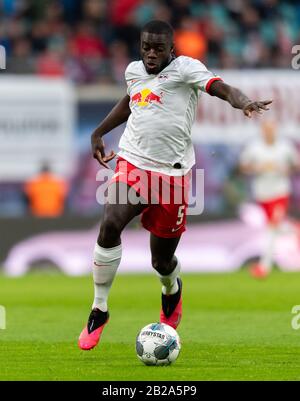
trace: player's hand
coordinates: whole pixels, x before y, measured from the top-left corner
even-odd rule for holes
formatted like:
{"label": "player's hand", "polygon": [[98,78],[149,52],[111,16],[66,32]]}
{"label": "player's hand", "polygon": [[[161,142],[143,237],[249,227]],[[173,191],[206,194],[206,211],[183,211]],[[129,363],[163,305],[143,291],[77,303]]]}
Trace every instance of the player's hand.
{"label": "player's hand", "polygon": [[108,162],[115,158],[116,155],[112,150],[109,155],[105,156],[105,145],[103,140],[101,136],[93,134],[91,138],[92,152],[93,156],[99,163],[101,165],[108,169],[110,168],[107,163]]}
{"label": "player's hand", "polygon": [[259,113],[260,114],[264,111],[270,110],[269,109],[267,106],[273,102],[273,100],[267,100],[265,101],[260,101],[252,102],[246,105],[243,109],[244,115],[250,118],[252,117],[252,113],[255,112]]}

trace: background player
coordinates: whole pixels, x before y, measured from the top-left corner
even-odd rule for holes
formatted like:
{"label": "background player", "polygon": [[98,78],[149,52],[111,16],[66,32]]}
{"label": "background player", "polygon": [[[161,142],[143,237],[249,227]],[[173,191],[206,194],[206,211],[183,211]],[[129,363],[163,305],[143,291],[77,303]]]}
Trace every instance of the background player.
{"label": "background player", "polygon": [[24,192],[31,214],[37,217],[42,217],[53,218],[61,216],[63,214],[68,193],[68,184],[65,179],[62,178],[53,173],[47,162],[42,164],[39,174],[26,181],[24,187]]}
{"label": "background player", "polygon": [[253,196],[256,201],[263,209],[267,218],[268,223],[267,228],[267,238],[265,250],[258,264],[254,265],[251,270],[251,274],[255,277],[266,277],[272,268],[272,257],[274,250],[276,238],[281,223],[287,213],[291,188],[290,176],[300,165],[298,152],[291,142],[282,138],[278,138],[276,122],[268,120],[262,124],[261,138],[253,141],[245,148],[241,156],[241,168],[244,173],[253,176],[252,188]]}
{"label": "background player", "polygon": [[[151,21],[141,31],[141,52],[142,60],[130,64],[125,73],[129,93],[117,104],[92,135],[92,154],[102,166],[108,168],[107,163],[115,157],[114,152],[105,155],[103,136],[119,125],[127,121],[126,127],[121,139],[119,157],[116,173],[110,187],[118,192],[122,191],[129,192],[134,183],[128,178],[128,171],[136,170],[145,172],[149,175],[154,172],[173,177],[187,176],[195,161],[194,151],[191,139],[191,129],[197,105],[199,90],[227,101],[235,108],[242,110],[246,117],[251,117],[252,113],[268,110],[267,106],[271,101],[252,101],[239,90],[222,82],[221,78],[214,75],[198,60],[182,56],[176,58],[174,54],[173,31],[169,24],[161,21]],[[79,348],[87,350],[97,345],[104,327],[109,318],[107,303],[108,294],[121,260],[121,233],[125,226],[136,216],[142,213],[142,225],[151,232],[150,243],[153,268],[157,271],[162,285],[162,308],[159,320],[176,328],[180,322],[182,311],[182,284],[179,278],[180,263],[174,254],[182,234],[185,230],[186,201],[179,205],[167,204],[161,201],[158,205],[106,203],[98,239],[95,247],[93,273],[95,288],[95,295],[91,313],[86,326],[79,337]]]}

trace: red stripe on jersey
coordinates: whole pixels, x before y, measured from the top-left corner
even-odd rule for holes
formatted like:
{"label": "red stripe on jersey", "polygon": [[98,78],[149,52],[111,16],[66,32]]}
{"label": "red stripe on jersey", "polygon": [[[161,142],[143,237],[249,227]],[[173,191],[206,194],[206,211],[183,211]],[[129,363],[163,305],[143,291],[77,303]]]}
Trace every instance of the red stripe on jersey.
{"label": "red stripe on jersey", "polygon": [[213,82],[218,81],[224,81],[219,77],[213,77],[215,78],[211,78],[206,85],[205,89],[208,94],[210,89],[210,88]]}

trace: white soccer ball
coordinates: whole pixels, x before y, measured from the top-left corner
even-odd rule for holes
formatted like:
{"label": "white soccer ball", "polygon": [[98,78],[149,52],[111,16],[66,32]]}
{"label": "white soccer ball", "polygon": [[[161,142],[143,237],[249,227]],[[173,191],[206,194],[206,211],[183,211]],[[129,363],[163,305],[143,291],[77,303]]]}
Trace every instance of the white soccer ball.
{"label": "white soccer ball", "polygon": [[175,329],[168,325],[163,323],[152,323],[142,328],[136,339],[136,350],[138,358],[146,365],[169,365],[177,360],[181,348],[180,339]]}

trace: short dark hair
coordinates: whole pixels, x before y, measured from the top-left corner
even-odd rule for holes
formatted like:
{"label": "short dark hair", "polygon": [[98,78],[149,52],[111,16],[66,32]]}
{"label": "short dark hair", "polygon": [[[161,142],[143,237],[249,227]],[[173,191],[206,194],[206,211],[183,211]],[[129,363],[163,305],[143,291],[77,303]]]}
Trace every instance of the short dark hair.
{"label": "short dark hair", "polygon": [[144,25],[141,31],[141,33],[145,32],[149,33],[158,34],[166,34],[170,40],[172,42],[173,42],[173,38],[174,32],[172,26],[168,23],[164,21],[158,20],[152,20]]}

